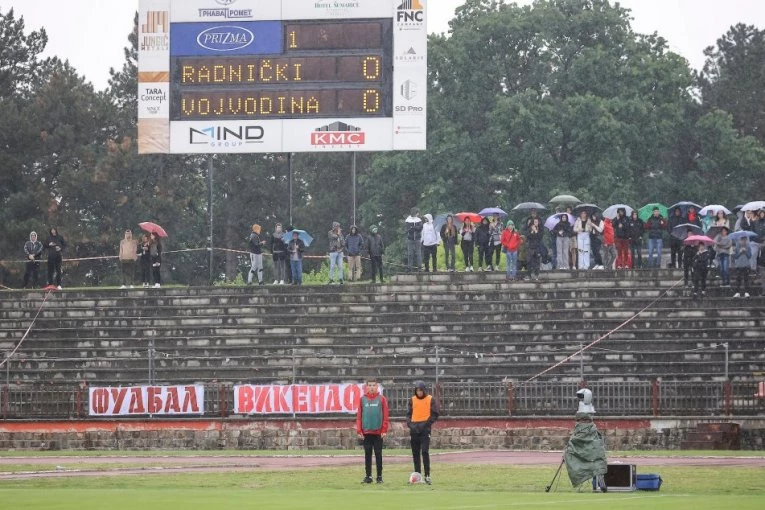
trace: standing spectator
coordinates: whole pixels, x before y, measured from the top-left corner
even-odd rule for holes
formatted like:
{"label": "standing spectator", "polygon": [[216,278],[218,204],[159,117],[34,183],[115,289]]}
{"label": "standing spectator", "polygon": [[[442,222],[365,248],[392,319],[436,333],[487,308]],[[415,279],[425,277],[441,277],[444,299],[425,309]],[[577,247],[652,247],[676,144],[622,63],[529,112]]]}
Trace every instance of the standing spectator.
{"label": "standing spectator", "polygon": [[693,274],[695,269],[694,260],[698,252],[698,247],[691,244],[685,244],[682,253],[682,265],[684,273],[684,283],[685,287],[691,287],[694,281]]}
{"label": "standing spectator", "polygon": [[26,242],[24,246],[24,253],[27,260],[23,280],[23,287],[27,288],[31,278],[32,288],[35,288],[39,286],[39,268],[43,247],[42,243],[38,241],[38,237],[36,232],[32,231],[29,236],[29,241]]}
{"label": "standing spectator", "polygon": [[[490,223],[490,231],[491,239],[489,257],[489,266],[495,271],[499,271],[499,266],[502,246],[501,244],[502,224],[499,217],[495,217]],[[491,266],[492,258],[494,258],[494,262],[493,267]],[[545,245],[541,245],[543,249]]]}
{"label": "standing spectator", "polygon": [[329,275],[329,284],[333,284],[335,276],[341,286],[343,284],[344,276],[343,257],[344,253],[345,243],[341,227],[339,222],[333,222],[332,227],[328,234],[329,246],[329,258],[330,262]]}
{"label": "standing spectator", "polygon": [[741,238],[736,246],[734,246],[732,254],[734,275],[736,286],[736,292],[733,297],[736,298],[740,297],[743,289],[743,297],[749,297],[748,288],[749,273],[751,264],[750,260],[752,256],[751,244],[747,238]]}
{"label": "standing spectator", "polygon": [[629,246],[630,242],[630,225],[629,220],[626,216],[626,210],[623,208],[618,208],[616,217],[614,221],[615,239],[617,253],[616,264],[616,269],[628,269],[631,267],[630,260]]}
{"label": "standing spectator", "polygon": [[522,242],[521,236],[515,229],[513,220],[507,220],[506,227],[502,234],[502,242],[506,255],[506,280],[510,281],[516,279],[518,256],[518,251]]}
{"label": "standing spectator", "polygon": [[722,226],[721,231],[714,239],[715,243],[714,248],[718,261],[719,272],[722,286],[726,287],[730,286],[729,264],[730,260],[730,255],[733,245],[732,240],[728,237],[729,231],[728,227]]}
{"label": "standing spectator", "polygon": [[154,285],[155,288],[161,288],[161,271],[160,273],[161,266],[162,244],[157,234],[153,232],[150,235],[150,250],[152,270]]}
{"label": "standing spectator", "polygon": [[438,406],[432,395],[428,395],[424,381],[416,381],[415,386],[415,393],[409,401],[406,422],[410,432],[411,448],[413,457],[414,471],[423,475],[422,467],[424,469],[424,480],[426,484],[431,485],[429,448],[432,424],[439,418]]}
{"label": "standing spectator", "polygon": [[730,233],[730,221],[726,216],[724,210],[718,210],[714,219],[714,222],[710,225],[713,226],[722,227],[726,227]]}
{"label": "standing spectator", "polygon": [[571,229],[569,233],[569,254],[568,252],[569,260],[569,266],[572,270],[578,267],[578,257],[577,234],[574,230],[572,223]]}
{"label": "standing spectator", "polygon": [[431,214],[425,214],[425,222],[422,231],[422,240],[424,256],[425,272],[430,272],[430,261],[432,258],[433,272],[437,272],[437,248],[440,242],[439,233],[436,229]]}
{"label": "standing spectator", "polygon": [[[756,233],[757,222],[758,218],[754,211],[745,211],[742,219],[740,223],[740,230]],[[759,253],[759,245],[755,242],[750,241],[749,246],[751,253],[750,258],[750,270],[756,273],[757,265],[757,260]]]}
{"label": "standing spectator", "polygon": [[414,207],[410,210],[410,214],[405,221],[407,229],[407,240],[406,244],[407,248],[407,264],[409,272],[420,271],[422,262],[422,249],[421,245],[422,239],[423,222],[419,216],[420,212],[418,208]]}
{"label": "standing spectator", "polygon": [[[670,250],[671,248],[670,268],[674,269],[682,266],[682,259],[683,241],[674,236],[670,236]],[[669,231],[671,232],[673,228],[686,222],[686,219],[682,216],[682,212],[680,208],[676,207],[670,216],[669,221]],[[649,253],[650,251],[650,234],[649,236]]]}
{"label": "standing spectator", "polygon": [[274,267],[274,285],[280,284],[281,285],[285,285],[286,275],[287,255],[286,246],[283,240],[284,231],[281,223],[276,223],[274,231],[271,235],[270,242],[270,246]]}
{"label": "standing spectator", "polygon": [[695,225],[702,228],[702,222],[700,217],[693,206],[690,206],[687,215],[686,219],[688,223]]}
{"label": "standing spectator", "polygon": [[305,244],[299,237],[299,232],[293,230],[292,234],[292,238],[288,246],[288,250],[290,261],[292,280],[292,285],[302,285],[302,265],[303,253],[305,250]]}
{"label": "standing spectator", "polygon": [[583,270],[588,270],[590,266],[590,233],[592,229],[591,224],[590,226],[587,212],[582,210],[579,217],[575,222],[574,227],[574,231],[576,234],[578,257],[578,269]]}
{"label": "standing spectator", "polygon": [[47,261],[47,285],[51,286],[55,285],[58,290],[62,289],[61,285],[62,271],[62,253],[66,246],[64,238],[60,235],[55,227],[49,230],[49,236],[45,244],[45,248],[48,252]]}
{"label": "standing spectator", "polygon": [[638,216],[638,212],[633,210],[629,222],[630,253],[633,267],[636,268],[642,268],[643,264],[642,257],[642,238],[644,231],[644,223]]}
{"label": "standing spectator", "polygon": [[121,267],[122,279],[121,289],[125,289],[129,285],[130,288],[134,288],[135,268],[138,257],[137,251],[138,245],[137,240],[133,238],[131,229],[127,229],[124,234],[124,238],[120,241],[119,250],[119,262]]}
{"label": "standing spectator", "polygon": [[140,244],[138,247],[138,253],[140,258],[141,278],[143,287],[148,288],[150,284],[151,260],[151,240],[149,234],[144,234]]}
{"label": "standing spectator", "polygon": [[604,268],[608,270],[613,270],[616,257],[615,238],[615,233],[611,219],[607,218],[604,220],[603,237],[603,254]]}
{"label": "standing spectator", "polygon": [[372,453],[374,452],[376,464],[376,483],[383,484],[383,464],[382,453],[383,441],[386,437],[389,426],[389,412],[387,399],[379,393],[377,381],[373,378],[366,380],[366,393],[360,397],[356,419],[356,429],[358,437],[363,440],[365,455],[365,476],[361,483],[372,484]]}
{"label": "standing spectator", "polygon": [[754,222],[754,231],[758,236],[750,243],[752,252],[751,259],[752,263],[750,267],[755,275],[757,273],[758,259],[763,259],[762,253],[765,246],[765,210],[760,210],[757,214],[753,213]]}
{"label": "standing spectator", "polygon": [[590,221],[590,250],[592,259],[590,266],[594,269],[604,269],[602,254],[602,237],[604,226],[605,226],[600,214],[596,211],[594,211]]}
{"label": "standing spectator", "polygon": [[372,283],[375,282],[376,275],[379,271],[379,279],[380,283],[383,283],[383,269],[382,258],[385,248],[382,236],[378,232],[378,227],[374,224],[370,229],[370,236],[368,237],[366,245],[371,263]]}
{"label": "standing spectator", "polygon": [[345,239],[345,243],[348,254],[348,261],[350,281],[357,281],[361,279],[362,270],[361,255],[364,246],[364,239],[361,234],[360,234],[356,225],[351,225],[350,232]]}
{"label": "standing spectator", "polygon": [[542,252],[543,234],[539,218],[533,219],[526,235],[527,245],[526,251],[527,265],[529,276],[532,280],[539,280],[540,262]]}
{"label": "standing spectator", "polygon": [[531,225],[534,220],[535,219],[539,219],[538,212],[536,209],[530,209],[529,212],[530,215],[525,219],[523,226],[523,233],[525,233],[529,231]]}
{"label": "standing spectator", "polygon": [[559,221],[554,227],[552,231],[556,239],[556,246],[558,269],[570,270],[569,259],[569,252],[570,234],[572,231],[572,227],[569,222],[567,214],[562,214]]}
{"label": "standing spectator", "polygon": [[693,293],[694,297],[702,296],[706,296],[706,286],[707,278],[710,262],[710,252],[704,243],[698,243],[698,250],[693,259]]}
{"label": "standing spectator", "polygon": [[661,268],[663,238],[663,234],[667,229],[667,221],[662,217],[658,208],[652,209],[652,215],[645,224],[645,228],[648,232],[648,254],[647,258],[648,266],[657,268]]}
{"label": "standing spectator", "polygon": [[463,259],[465,267],[465,271],[473,272],[473,262],[474,242],[475,228],[469,218],[466,218],[461,229],[461,248],[463,255]]}
{"label": "standing spectator", "polygon": [[252,285],[253,275],[257,275],[258,285],[264,285],[263,276],[264,278],[262,247],[267,242],[261,238],[262,227],[258,224],[252,224],[251,231],[248,241],[248,245],[250,253],[251,266],[247,280],[248,285]]}
{"label": "standing spectator", "polygon": [[484,271],[484,265],[487,265],[486,270],[491,272],[491,254],[493,250],[492,239],[489,225],[489,221],[487,217],[483,217],[479,226],[476,228],[474,238],[476,246],[478,250],[478,260],[479,271]]}
{"label": "standing spectator", "polygon": [[458,235],[458,231],[454,222],[453,216],[451,214],[446,217],[446,222],[442,227],[440,231],[440,236],[443,242],[445,257],[445,263],[447,271],[455,272],[456,254],[455,254]]}

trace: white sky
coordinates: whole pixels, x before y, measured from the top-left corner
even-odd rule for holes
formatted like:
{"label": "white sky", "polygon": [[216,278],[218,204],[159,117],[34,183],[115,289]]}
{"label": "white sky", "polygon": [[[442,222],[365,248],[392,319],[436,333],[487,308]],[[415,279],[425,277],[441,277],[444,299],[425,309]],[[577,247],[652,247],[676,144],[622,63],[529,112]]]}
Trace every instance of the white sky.
{"label": "white sky", "polygon": [[[124,59],[123,48],[128,44],[127,37],[132,29],[133,17],[138,5],[137,0],[0,0],[0,12],[4,13],[13,7],[17,17],[24,16],[27,31],[45,27],[50,40],[44,56],[56,55],[66,60],[100,90],[107,86],[110,66],[120,70]],[[671,49],[687,58],[695,69],[702,68],[704,60],[703,49],[711,45],[734,24],[741,22],[765,29],[765,0],[622,0],[620,5],[632,9],[634,30],[641,33],[657,32],[669,42]],[[453,18],[455,8],[465,0],[429,0],[428,25],[430,32],[448,32],[448,21]],[[531,0],[519,0],[519,4],[530,4]]]}

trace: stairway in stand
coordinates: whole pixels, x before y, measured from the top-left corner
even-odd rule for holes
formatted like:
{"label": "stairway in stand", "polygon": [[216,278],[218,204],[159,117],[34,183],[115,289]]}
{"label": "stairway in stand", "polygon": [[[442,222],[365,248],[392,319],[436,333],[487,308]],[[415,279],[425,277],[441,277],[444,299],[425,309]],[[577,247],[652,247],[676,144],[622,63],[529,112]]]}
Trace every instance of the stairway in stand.
{"label": "stairway in stand", "polygon": [[686,440],[681,442],[681,450],[740,450],[740,428],[738,423],[699,423],[693,431],[689,432]]}

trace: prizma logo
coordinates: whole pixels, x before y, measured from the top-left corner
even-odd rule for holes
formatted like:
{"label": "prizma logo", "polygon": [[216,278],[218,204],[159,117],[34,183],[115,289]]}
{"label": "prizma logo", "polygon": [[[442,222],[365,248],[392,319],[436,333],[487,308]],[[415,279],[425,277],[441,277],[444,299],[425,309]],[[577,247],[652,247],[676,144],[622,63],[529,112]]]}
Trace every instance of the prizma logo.
{"label": "prizma logo", "polygon": [[243,27],[233,25],[231,26],[221,26],[208,28],[197,35],[197,43],[203,48],[213,51],[223,52],[232,51],[244,48],[250,45],[254,40],[254,36],[253,32]]}

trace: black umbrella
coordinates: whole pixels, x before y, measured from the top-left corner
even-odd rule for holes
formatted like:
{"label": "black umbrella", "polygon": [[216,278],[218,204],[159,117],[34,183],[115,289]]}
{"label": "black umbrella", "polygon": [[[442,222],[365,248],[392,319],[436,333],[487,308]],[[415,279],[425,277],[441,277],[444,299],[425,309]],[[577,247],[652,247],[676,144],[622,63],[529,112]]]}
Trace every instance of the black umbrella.
{"label": "black umbrella", "polygon": [[685,223],[675,226],[672,230],[671,235],[676,238],[682,240],[686,239],[690,235],[703,235],[703,229],[695,224]]}
{"label": "black umbrella", "polygon": [[585,203],[587,204],[583,204],[577,205],[573,210],[573,214],[578,217],[582,211],[586,211],[588,216],[591,217],[595,212],[599,213],[603,211],[599,206],[589,203]]}

